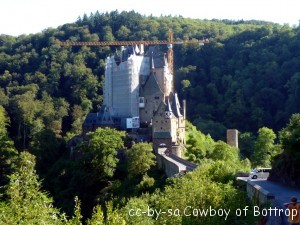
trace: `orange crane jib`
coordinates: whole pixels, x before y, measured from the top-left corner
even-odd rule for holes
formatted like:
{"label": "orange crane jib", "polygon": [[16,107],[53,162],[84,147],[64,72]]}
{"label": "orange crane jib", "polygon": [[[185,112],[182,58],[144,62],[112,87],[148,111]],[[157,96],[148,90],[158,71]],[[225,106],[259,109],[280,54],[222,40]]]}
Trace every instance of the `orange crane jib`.
{"label": "orange crane jib", "polygon": [[61,46],[123,46],[140,45],[142,44],[147,46],[148,45],[157,45],[174,44],[172,45],[182,44],[186,45],[191,44],[196,44],[203,45],[209,42],[208,39],[206,39],[204,40],[179,41],[167,41],[169,40],[161,41],[104,41],[84,42],[59,42],[57,43]]}
{"label": "orange crane jib", "polygon": [[104,41],[82,42],[74,42],[70,41],[64,42],[57,42],[58,45],[63,46],[125,46],[144,45],[146,46],[151,45],[168,45],[167,59],[168,61],[169,69],[171,74],[174,74],[174,70],[173,53],[172,45],[185,45],[194,44],[203,45],[209,43],[209,39],[199,40],[191,40],[187,41],[179,40],[174,40],[172,31],[170,31],[168,35],[168,40],[161,41],[157,40],[151,40],[153,41],[148,40],[144,41]]}

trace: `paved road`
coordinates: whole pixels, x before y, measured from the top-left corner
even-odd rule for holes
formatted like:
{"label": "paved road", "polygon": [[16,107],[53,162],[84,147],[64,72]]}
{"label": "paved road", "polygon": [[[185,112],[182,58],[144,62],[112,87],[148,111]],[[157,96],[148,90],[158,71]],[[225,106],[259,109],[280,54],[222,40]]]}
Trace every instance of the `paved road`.
{"label": "paved road", "polygon": [[189,171],[193,170],[197,168],[197,165],[183,159],[173,154],[167,153],[167,148],[163,147],[159,147],[158,150],[158,154],[162,155],[166,160],[178,166],[179,170],[178,172]]}
{"label": "paved road", "polygon": [[[260,186],[264,189],[274,194],[277,205],[277,206],[285,209],[286,208],[282,205],[285,203],[290,201],[291,196],[296,196],[300,201],[300,189],[291,188],[280,184],[269,181],[265,179],[258,179],[256,180],[252,179],[250,180],[256,183],[256,184]],[[287,224],[287,218],[285,218],[283,222],[284,225]]]}
{"label": "paved road", "polygon": [[167,159],[168,161],[173,163],[178,166],[180,172],[182,171],[186,171],[187,169],[187,165],[184,164],[180,162],[174,158],[169,155],[165,154],[163,154],[163,157]]}

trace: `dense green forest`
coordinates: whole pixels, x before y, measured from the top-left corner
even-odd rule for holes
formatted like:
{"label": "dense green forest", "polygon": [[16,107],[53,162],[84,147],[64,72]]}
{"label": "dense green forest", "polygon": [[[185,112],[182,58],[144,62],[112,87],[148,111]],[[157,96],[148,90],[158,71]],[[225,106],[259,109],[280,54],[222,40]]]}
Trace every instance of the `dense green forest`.
{"label": "dense green forest", "polygon": [[[46,165],[41,165],[41,161],[46,162],[46,158],[39,158],[44,155],[38,152],[35,156],[27,151],[23,151],[18,154],[7,134],[5,126],[7,122],[4,109],[0,106],[0,115],[1,173],[7,179],[1,179],[2,185],[6,184],[1,191],[3,195],[0,202],[0,224],[61,224],[78,225],[82,223],[93,225],[98,224],[114,225],[127,224],[238,224],[242,222],[246,224],[253,224],[257,221],[250,209],[248,215],[237,218],[235,214],[236,210],[253,204],[247,199],[242,185],[237,182],[235,178],[236,171],[250,168],[249,160],[240,161],[238,150],[221,141],[215,142],[209,137],[199,133],[205,146],[210,150],[210,154],[203,158],[196,171],[188,173],[184,176],[167,179],[155,168],[155,157],[152,151],[152,146],[147,143],[139,143],[126,147],[125,133],[111,129],[103,129],[99,128],[94,132],[89,133],[90,139],[82,142],[76,152],[82,154],[77,158],[61,157],[54,163],[42,169]],[[229,212],[227,216],[199,216],[199,211],[193,210],[208,210],[211,206],[214,210],[225,209]],[[188,123],[187,134],[192,135],[196,132],[196,128]],[[35,168],[44,176],[43,187],[38,178]],[[46,187],[54,198],[49,197],[48,193],[42,190]],[[151,209],[150,214],[140,214],[138,210],[147,212]],[[154,213],[153,210],[157,210],[164,213]],[[47,158],[51,159],[48,151]]]}
{"label": "dense green forest", "polygon": [[[7,35],[0,35],[0,187],[0,224],[35,224],[41,221],[47,224],[78,224],[84,220],[86,224],[242,224],[253,224],[256,218],[229,216],[226,221],[221,217],[191,217],[162,215],[157,220],[150,217],[129,217],[128,213],[130,209],[139,207],[143,209],[150,207],[165,210],[177,207],[182,211],[187,205],[197,208],[209,207],[235,209],[250,205],[241,187],[235,180],[235,173],[239,170],[247,171],[252,166],[274,166],[273,179],[278,179],[283,168],[288,165],[290,173],[286,175],[288,183],[299,170],[292,170],[298,162],[299,134],[300,127],[299,116],[300,106],[300,28],[259,21],[201,20],[170,16],[146,17],[134,12],[115,12],[79,16],[76,22],[45,30],[40,33],[15,37]],[[60,47],[57,41],[165,40],[171,28],[176,38],[184,40],[209,38],[210,43],[203,46],[174,46],[175,62],[175,87],[181,99],[187,99],[187,118],[194,125],[188,124],[186,158],[198,164],[199,169],[180,178],[167,179],[155,166],[155,158],[149,144],[133,144],[124,132],[100,129],[89,134],[89,142],[83,141],[79,147],[70,153],[65,144],[71,137],[81,134],[83,121],[89,111],[98,111],[102,103],[105,58],[117,51],[117,47]],[[240,150],[229,146],[223,142],[228,127],[240,130]],[[166,51],[166,46],[161,46],[161,52]],[[289,163],[291,155],[294,161]],[[142,161],[145,167],[139,167]]]}

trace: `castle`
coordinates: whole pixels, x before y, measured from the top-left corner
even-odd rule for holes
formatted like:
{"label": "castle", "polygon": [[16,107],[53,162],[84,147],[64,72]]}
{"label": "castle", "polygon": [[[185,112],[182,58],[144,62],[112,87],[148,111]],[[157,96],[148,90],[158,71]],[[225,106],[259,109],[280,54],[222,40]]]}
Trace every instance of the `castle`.
{"label": "castle", "polygon": [[181,150],[185,142],[185,102],[183,102],[183,107],[181,107],[177,94],[174,93],[173,74],[171,74],[166,55],[160,55],[157,50],[156,46],[150,46],[147,52],[144,51],[144,45],[136,46],[122,47],[121,51],[106,59],[106,64],[104,88],[104,99],[103,104],[99,112],[95,113],[89,113],[86,118],[83,125],[84,131],[90,131],[94,130],[98,127],[108,127],[125,130],[138,142],[145,141],[153,141],[153,149],[157,154],[157,149],[161,146],[165,146],[169,151],[181,158]]}

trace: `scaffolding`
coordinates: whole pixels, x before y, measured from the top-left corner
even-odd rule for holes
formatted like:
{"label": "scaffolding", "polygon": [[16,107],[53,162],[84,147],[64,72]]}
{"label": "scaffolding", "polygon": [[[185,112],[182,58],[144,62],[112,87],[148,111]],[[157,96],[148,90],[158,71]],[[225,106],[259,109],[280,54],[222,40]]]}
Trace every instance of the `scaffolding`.
{"label": "scaffolding", "polygon": [[146,80],[146,77],[150,75],[149,57],[142,55],[137,55],[134,50],[133,54],[126,57],[125,61],[121,60],[118,63],[115,56],[109,57],[106,60],[105,80],[104,89],[104,105],[110,108],[111,112],[113,112],[113,116],[119,118],[132,118],[139,117],[139,94],[140,76],[142,80]]}

